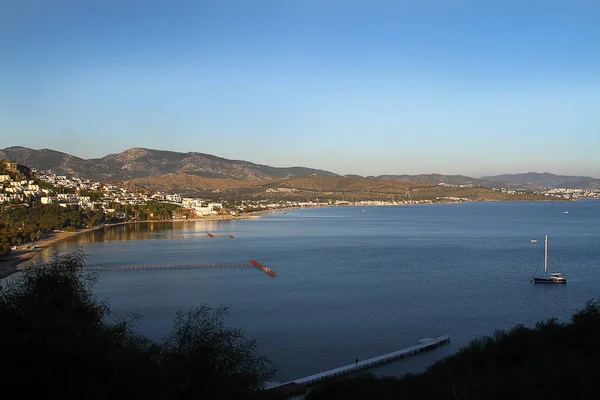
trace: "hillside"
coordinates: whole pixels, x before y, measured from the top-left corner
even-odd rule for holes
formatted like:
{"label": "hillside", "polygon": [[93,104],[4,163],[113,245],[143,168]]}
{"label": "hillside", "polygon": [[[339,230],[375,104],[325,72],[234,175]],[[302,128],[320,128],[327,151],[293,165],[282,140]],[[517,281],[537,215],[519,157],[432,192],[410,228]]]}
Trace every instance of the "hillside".
{"label": "hillside", "polygon": [[417,183],[425,183],[435,185],[442,183],[450,185],[470,185],[475,187],[516,189],[535,190],[539,188],[537,185],[498,179],[492,179],[474,178],[462,175],[425,174],[420,174],[418,175],[381,175],[371,178],[381,180],[400,180]]}
{"label": "hillside", "polygon": [[232,160],[201,153],[191,152],[186,153],[138,148],[133,148],[117,154],[111,154],[101,158],[87,160],[69,154],[47,149],[35,150],[23,147],[9,147],[3,150],[4,158],[8,158],[36,169],[49,170],[56,174],[76,176],[100,181],[115,180],[125,180],[167,174],[188,174],[211,178],[227,178],[243,180],[255,180],[290,177],[312,174],[327,176],[336,176],[332,172],[302,167],[289,167],[281,168],[251,163],[246,161]]}
{"label": "hillside", "polygon": [[372,200],[385,201],[452,201],[454,197],[473,201],[506,200],[549,200],[545,197],[531,193],[510,194],[479,187],[457,187],[434,185],[395,180],[384,180],[356,177],[306,175],[301,177],[246,181],[231,179],[205,178],[186,174],[174,174],[135,179],[128,182],[150,190],[178,193],[184,196],[220,199],[287,200],[302,201],[329,200],[366,201]]}
{"label": "hillside", "polygon": [[454,185],[468,185],[479,186],[488,185],[489,181],[482,181],[482,180],[461,175],[424,174],[417,175],[381,175],[371,178],[379,180],[396,180],[432,184],[434,185],[444,183]]}
{"label": "hillside", "polygon": [[556,186],[558,188],[562,188],[575,189],[579,188],[584,189],[589,189],[600,190],[600,179],[589,178],[591,179],[586,179],[578,181],[574,181],[562,183]]}
{"label": "hillside", "polygon": [[596,179],[588,176],[573,176],[557,175],[550,173],[543,173],[530,172],[526,173],[497,175],[481,177],[480,180],[497,181],[508,181],[533,186],[540,188],[572,188],[591,189],[600,187],[600,179]]}

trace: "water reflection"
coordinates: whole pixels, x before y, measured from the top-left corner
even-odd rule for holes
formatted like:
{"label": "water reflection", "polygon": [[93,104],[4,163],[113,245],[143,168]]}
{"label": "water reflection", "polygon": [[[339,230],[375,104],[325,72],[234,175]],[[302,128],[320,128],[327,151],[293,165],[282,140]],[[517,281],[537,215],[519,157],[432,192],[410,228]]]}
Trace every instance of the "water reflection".
{"label": "water reflection", "polygon": [[82,243],[114,241],[142,240],[155,239],[167,239],[177,234],[186,235],[206,235],[209,233],[220,232],[223,225],[223,221],[200,221],[196,222],[179,223],[175,222],[153,222],[130,224],[126,224],[107,227],[71,237],[66,240],[67,243]]}
{"label": "water reflection", "polygon": [[214,234],[216,238],[220,238],[219,235],[224,235],[229,239],[229,231],[224,228],[232,226],[232,221],[188,221],[186,222],[148,222],[127,224],[108,226],[77,235],[69,237],[62,241],[55,243],[47,249],[40,253],[36,259],[43,261],[49,261],[57,252],[59,254],[73,251],[75,244],[85,245],[87,243],[125,241],[183,239],[183,236],[192,236],[196,238],[205,237],[208,239],[208,234]]}

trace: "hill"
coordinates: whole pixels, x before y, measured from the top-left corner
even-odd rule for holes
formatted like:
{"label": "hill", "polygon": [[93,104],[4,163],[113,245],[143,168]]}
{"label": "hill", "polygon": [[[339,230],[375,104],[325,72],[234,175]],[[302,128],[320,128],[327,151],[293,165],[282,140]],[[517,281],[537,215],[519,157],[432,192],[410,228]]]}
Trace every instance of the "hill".
{"label": "hill", "polygon": [[140,148],[132,148],[117,154],[111,154],[101,158],[87,160],[62,152],[46,149],[38,150],[22,147],[10,147],[3,149],[4,157],[40,170],[50,170],[54,173],[61,175],[69,175],[101,181],[114,180],[125,180],[167,174],[188,174],[211,178],[227,178],[243,180],[255,180],[301,176],[308,174],[313,174],[327,176],[337,176],[334,173],[317,169],[301,167],[287,167],[281,168],[251,163],[246,161],[232,160],[201,153],[193,152],[184,153]]}
{"label": "hill", "polygon": [[187,174],[174,174],[132,179],[129,183],[154,191],[175,192],[185,197],[202,197],[218,199],[235,199],[311,201],[315,200],[380,201],[440,201],[444,202],[465,199],[472,201],[501,200],[548,200],[543,196],[530,193],[510,194],[481,187],[459,187],[435,185],[396,180],[382,180],[370,178],[356,177],[306,175],[301,177],[268,179],[251,181],[215,178],[205,178]]}
{"label": "hill", "polygon": [[584,179],[584,180],[562,183],[556,186],[557,188],[580,189],[589,189],[600,190],[600,179],[590,178],[592,179]]}
{"label": "hill", "polygon": [[460,175],[425,174],[420,174],[418,175],[381,175],[371,178],[379,180],[398,180],[411,182],[424,183],[435,185],[442,183],[453,185],[464,185],[483,186],[484,184],[489,185],[489,181],[484,181],[466,176]]}
{"label": "hill", "polygon": [[381,180],[400,180],[417,183],[425,183],[433,185],[441,184],[461,186],[467,186],[491,188],[501,188],[514,189],[535,190],[540,188],[538,186],[525,183],[518,182],[499,179],[492,179],[474,178],[462,175],[425,174],[421,174],[417,175],[381,175],[371,178]]}
{"label": "hill", "polygon": [[573,176],[557,175],[550,173],[545,173],[527,172],[529,173],[511,174],[507,174],[492,176],[485,176],[480,178],[481,180],[496,181],[507,181],[534,186],[540,188],[570,188],[591,189],[600,187],[600,179],[596,179],[588,176]]}

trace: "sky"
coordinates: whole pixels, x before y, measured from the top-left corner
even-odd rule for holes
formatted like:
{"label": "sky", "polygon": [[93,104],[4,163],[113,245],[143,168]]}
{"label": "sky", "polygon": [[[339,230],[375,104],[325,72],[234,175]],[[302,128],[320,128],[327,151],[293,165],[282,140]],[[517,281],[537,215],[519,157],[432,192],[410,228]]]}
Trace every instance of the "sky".
{"label": "sky", "polygon": [[148,0],[0,0],[0,149],[12,146],[55,149],[84,158],[94,158],[136,147],[200,153],[276,166],[305,166],[345,174],[371,175],[437,173],[475,176],[534,171],[600,177],[600,1],[428,0],[364,1],[310,0],[166,1]]}

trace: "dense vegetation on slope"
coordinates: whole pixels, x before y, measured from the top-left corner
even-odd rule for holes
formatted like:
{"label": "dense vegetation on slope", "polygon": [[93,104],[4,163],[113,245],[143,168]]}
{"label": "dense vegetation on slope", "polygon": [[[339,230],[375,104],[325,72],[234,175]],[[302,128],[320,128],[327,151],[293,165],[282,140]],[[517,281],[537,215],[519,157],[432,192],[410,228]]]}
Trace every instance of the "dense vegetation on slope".
{"label": "dense vegetation on slope", "polygon": [[177,205],[152,201],[142,205],[133,205],[113,204],[114,212],[106,215],[102,210],[85,209],[75,205],[64,207],[57,205],[46,205],[38,204],[34,206],[22,205],[4,205],[0,211],[0,255],[4,254],[9,251],[11,244],[18,244],[41,239],[45,234],[54,230],[61,230],[72,231],[82,228],[95,226],[110,222],[123,221],[115,216],[121,213],[129,220],[163,220],[170,219],[177,215],[192,216],[192,212]]}
{"label": "dense vegetation on slope", "polygon": [[106,322],[110,312],[108,305],[95,299],[89,292],[96,276],[82,274],[83,254],[76,252],[27,269],[22,277],[0,290],[0,343],[2,343],[3,380],[18,390],[19,397],[30,398],[39,395],[70,399],[111,399],[127,397],[150,399],[244,399],[259,391],[274,371],[265,357],[257,355],[255,341],[245,339],[241,330],[226,327],[224,323],[225,309],[212,310],[204,306],[176,316],[172,330],[160,343],[133,332],[135,320],[111,319],[115,322]]}
{"label": "dense vegetation on slope", "polygon": [[102,211],[84,210],[77,206],[60,207],[59,205],[38,205],[31,207],[24,205],[14,205],[4,206],[0,212],[0,255],[8,251],[11,244],[20,244],[25,242],[38,240],[42,238],[45,233],[54,230],[73,230],[87,226],[93,226],[103,223],[108,220]]}
{"label": "dense vegetation on slope", "polygon": [[400,378],[378,378],[368,375],[328,382],[310,391],[307,400],[333,399],[473,399],[584,399],[600,398],[600,303],[589,302],[584,309],[573,315],[570,323],[561,323],[554,319],[538,322],[534,328],[518,326],[508,331],[498,331],[492,336],[474,340],[470,345],[451,356],[434,364],[421,374],[410,374]]}

